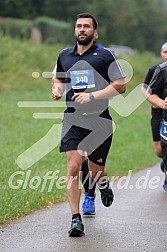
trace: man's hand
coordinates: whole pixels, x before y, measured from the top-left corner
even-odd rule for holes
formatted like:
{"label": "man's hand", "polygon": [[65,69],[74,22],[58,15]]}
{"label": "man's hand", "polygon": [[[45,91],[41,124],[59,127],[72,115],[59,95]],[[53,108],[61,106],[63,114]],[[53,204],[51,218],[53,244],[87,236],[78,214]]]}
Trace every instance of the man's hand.
{"label": "man's hand", "polygon": [[64,91],[64,85],[62,81],[58,79],[53,76],[52,81],[52,99],[57,100],[61,99],[62,96]]}
{"label": "man's hand", "polygon": [[167,110],[167,96],[163,102],[163,109],[166,110]]}
{"label": "man's hand", "polygon": [[79,103],[82,104],[86,103],[90,101],[90,94],[89,93],[85,93],[79,92],[81,93],[74,93],[73,97],[72,95],[72,100],[74,100]]}
{"label": "man's hand", "polygon": [[62,88],[60,87],[52,87],[52,97],[54,100],[58,100],[61,99],[63,92]]}

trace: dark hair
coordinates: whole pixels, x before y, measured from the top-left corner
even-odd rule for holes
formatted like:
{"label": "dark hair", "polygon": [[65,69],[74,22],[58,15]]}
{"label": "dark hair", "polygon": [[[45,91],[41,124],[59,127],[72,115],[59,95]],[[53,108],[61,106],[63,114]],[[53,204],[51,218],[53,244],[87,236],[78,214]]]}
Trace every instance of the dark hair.
{"label": "dark hair", "polygon": [[82,14],[78,14],[76,17],[76,21],[80,18],[91,18],[93,22],[93,26],[95,30],[96,29],[98,28],[98,23],[95,17],[88,13],[80,13]]}

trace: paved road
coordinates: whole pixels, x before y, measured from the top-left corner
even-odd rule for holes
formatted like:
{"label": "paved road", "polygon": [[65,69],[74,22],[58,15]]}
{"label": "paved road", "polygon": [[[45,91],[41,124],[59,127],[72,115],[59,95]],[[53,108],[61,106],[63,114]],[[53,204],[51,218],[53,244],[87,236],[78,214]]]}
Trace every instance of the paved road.
{"label": "paved road", "polygon": [[[97,190],[96,205],[96,216],[93,218],[83,218],[86,236],[76,238],[69,238],[67,234],[71,218],[68,205],[66,202],[47,209],[43,209],[25,217],[11,224],[1,228],[0,233],[0,251],[5,252],[59,252],[63,251],[72,252],[121,252],[141,252],[145,251],[152,252],[167,252],[167,223],[166,219],[167,213],[167,193],[163,193],[162,186],[164,174],[161,173],[158,165],[146,169],[134,174],[126,179],[115,181],[113,185],[115,196],[115,200],[113,204],[110,208],[106,208],[101,204],[99,192]],[[160,176],[160,182],[157,181]]]}

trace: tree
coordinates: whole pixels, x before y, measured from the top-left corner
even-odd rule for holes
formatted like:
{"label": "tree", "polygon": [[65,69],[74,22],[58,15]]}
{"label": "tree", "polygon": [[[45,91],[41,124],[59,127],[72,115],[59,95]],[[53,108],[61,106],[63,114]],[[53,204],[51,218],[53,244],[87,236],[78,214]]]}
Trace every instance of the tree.
{"label": "tree", "polygon": [[[119,44],[126,45],[141,51],[146,50],[150,50],[156,52],[158,52],[160,45],[167,40],[167,33],[166,29],[167,17],[167,9],[165,8],[167,0],[116,0],[96,0],[82,1],[78,2],[77,0],[34,0],[0,0],[0,16],[9,17],[21,18],[34,20],[37,16],[47,16],[62,21],[70,22],[73,26],[76,14],[84,12],[89,12],[96,16],[99,23],[99,29],[100,35],[99,42],[100,42],[107,46],[111,44]],[[73,31],[71,31],[71,35],[73,35]]]}
{"label": "tree", "polygon": [[39,0],[22,0],[24,1],[16,0],[0,0],[0,16],[5,17],[9,17],[27,19],[33,19],[38,16],[43,15],[44,15],[45,11],[46,0],[43,1]]}

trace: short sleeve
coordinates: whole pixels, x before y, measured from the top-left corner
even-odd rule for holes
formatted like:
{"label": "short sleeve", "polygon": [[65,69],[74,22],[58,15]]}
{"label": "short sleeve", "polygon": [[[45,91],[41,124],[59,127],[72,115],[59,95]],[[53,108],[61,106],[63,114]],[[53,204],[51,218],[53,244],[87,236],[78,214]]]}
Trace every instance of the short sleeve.
{"label": "short sleeve", "polygon": [[160,67],[158,66],[155,70],[155,71],[151,80],[149,84],[150,88],[150,91],[148,91],[152,94],[158,94],[162,93],[164,86],[163,87],[162,75]]}
{"label": "short sleeve", "polygon": [[55,76],[57,79],[64,80],[65,78],[65,73],[61,63],[60,54],[58,57],[57,63],[54,70],[55,70],[54,73],[55,71]]}
{"label": "short sleeve", "polygon": [[119,79],[123,78],[127,77],[126,76],[125,72],[124,72],[122,67],[115,55],[114,52],[108,49],[107,49],[109,54],[108,55],[107,63],[108,75],[111,82],[113,82]]}

